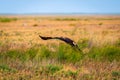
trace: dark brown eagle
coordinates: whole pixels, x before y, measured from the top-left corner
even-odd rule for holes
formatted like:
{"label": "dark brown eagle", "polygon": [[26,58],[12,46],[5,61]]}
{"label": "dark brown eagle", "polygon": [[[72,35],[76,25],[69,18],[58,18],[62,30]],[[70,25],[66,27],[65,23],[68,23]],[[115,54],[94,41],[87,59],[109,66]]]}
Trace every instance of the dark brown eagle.
{"label": "dark brown eagle", "polygon": [[39,35],[40,38],[44,40],[54,39],[58,39],[65,42],[66,43],[72,46],[73,47],[77,48],[80,52],[81,51],[76,43],[72,40],[66,37],[44,37]]}

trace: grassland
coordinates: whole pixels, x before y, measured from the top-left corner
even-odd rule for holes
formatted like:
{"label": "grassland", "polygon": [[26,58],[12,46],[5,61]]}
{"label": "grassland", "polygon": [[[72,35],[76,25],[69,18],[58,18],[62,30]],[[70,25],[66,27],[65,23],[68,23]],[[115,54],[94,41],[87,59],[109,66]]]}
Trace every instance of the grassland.
{"label": "grassland", "polygon": [[[1,16],[0,19],[0,80],[119,80],[120,78],[120,16],[5,16]],[[83,52],[80,52],[68,45],[61,41],[57,40],[52,40],[44,41],[40,39],[38,35],[51,36],[59,36],[68,37],[74,40],[79,46],[82,51]]]}

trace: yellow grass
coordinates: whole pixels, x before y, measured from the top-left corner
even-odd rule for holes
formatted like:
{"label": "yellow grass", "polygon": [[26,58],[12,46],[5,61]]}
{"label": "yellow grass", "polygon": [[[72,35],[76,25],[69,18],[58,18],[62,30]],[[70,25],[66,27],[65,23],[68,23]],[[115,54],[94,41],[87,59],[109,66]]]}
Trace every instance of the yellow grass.
{"label": "yellow grass", "polygon": [[[82,51],[85,53],[89,52],[89,49],[94,46],[101,46],[109,44],[111,45],[116,44],[117,41],[120,41],[120,16],[32,16],[34,17],[28,16],[4,16],[6,17],[13,18],[17,18],[17,21],[5,22],[6,23],[0,22],[0,54],[6,51],[11,50],[19,49],[23,51],[35,45],[44,45],[47,47],[51,47],[51,46],[47,44],[55,44],[59,46],[62,42],[63,44],[65,43],[58,40],[52,40],[44,41],[39,38],[39,35],[46,36],[57,36],[68,37],[72,39],[76,42],[80,42],[83,40],[88,40],[88,47],[87,47]],[[66,80],[79,79],[84,80],[88,79],[93,80],[91,79],[98,80],[108,80],[112,79],[111,76],[111,72],[114,71],[119,71],[120,69],[120,63],[116,61],[111,63],[107,62],[101,63],[103,62],[98,62],[92,61],[88,59],[87,62],[83,62],[85,61],[80,62],[80,65],[69,63],[61,63],[57,62],[54,60],[44,60],[39,63],[35,61],[25,62],[23,68],[16,73],[17,74],[11,73],[7,73],[7,79],[11,78],[12,80],[11,76],[16,76],[14,79],[24,79],[22,78],[18,78],[17,76],[26,77],[27,76],[32,77],[27,79],[36,80],[53,80],[57,79]],[[63,66],[62,70],[60,70],[60,72],[65,71],[68,75],[67,71],[72,71],[73,73],[78,71],[78,75],[77,77],[71,76],[67,78],[68,77],[58,78],[63,75],[62,74],[56,73],[57,77],[52,77],[48,74],[45,76],[46,73],[42,74],[38,71],[38,75],[36,77],[36,72],[33,70],[35,66],[39,66],[40,65],[45,66],[52,63],[57,65],[58,64]],[[16,61],[12,63],[12,65],[8,61],[8,64],[12,67],[16,68],[16,64],[17,64],[21,67],[22,63],[17,63],[17,61]],[[5,73],[1,71],[0,72],[0,79],[5,79]],[[70,19],[79,19],[77,20],[64,20],[65,18]],[[114,79],[116,80],[120,79],[118,76]],[[57,20],[57,19],[61,19],[62,20]],[[83,76],[87,76],[87,78],[85,77]],[[40,69],[39,69],[38,70],[42,70]],[[89,76],[86,75],[91,75]]]}
{"label": "yellow grass", "polygon": [[[0,31],[3,31],[3,34],[6,34],[6,36],[1,36],[1,37],[0,41],[3,42],[13,43],[17,43],[22,44],[22,43],[29,44],[27,43],[31,42],[35,44],[41,43],[39,44],[48,43],[50,42],[47,42],[40,40],[38,36],[39,34],[45,36],[62,36],[69,37],[76,41],[77,42],[78,40],[86,38],[86,39],[90,39],[95,44],[99,45],[103,44],[107,42],[109,43],[113,43],[117,41],[120,37],[120,27],[119,29],[120,24],[120,20],[119,16],[115,17],[116,18],[110,17],[99,17],[97,18],[96,16],[91,17],[87,16],[89,17],[78,17],[80,20],[76,21],[60,21],[54,20],[57,18],[55,17],[25,17],[21,18],[19,17],[17,21],[16,21],[5,23],[0,22]],[[51,42],[59,42],[57,41],[50,41]],[[37,26],[32,26],[35,24],[37,24]],[[102,23],[102,25],[98,25],[101,23]],[[73,17],[71,18],[77,18],[75,17]],[[65,17],[60,17],[63,18]],[[67,18],[69,18],[68,16]]]}

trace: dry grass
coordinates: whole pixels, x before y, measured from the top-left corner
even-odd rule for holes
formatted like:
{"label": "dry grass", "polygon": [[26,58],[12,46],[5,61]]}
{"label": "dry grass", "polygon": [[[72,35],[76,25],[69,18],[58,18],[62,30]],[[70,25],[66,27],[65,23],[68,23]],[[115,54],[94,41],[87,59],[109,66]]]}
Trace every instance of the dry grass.
{"label": "dry grass", "polygon": [[[28,17],[19,17],[12,16],[8,17],[5,17],[10,20],[14,18],[17,20],[13,20],[9,22],[0,22],[0,79],[3,80],[74,80],[109,80],[119,80],[120,78],[120,58],[120,16],[66,16],[60,16],[62,17],[57,16],[51,17],[52,16],[44,17],[46,16]],[[82,55],[78,52],[73,49],[68,45],[63,42],[56,40],[52,40],[44,41],[40,39],[38,35],[51,36],[61,36],[68,37],[72,39],[79,44],[79,46],[82,50],[84,55]],[[3,16],[2,19],[4,18]]]}

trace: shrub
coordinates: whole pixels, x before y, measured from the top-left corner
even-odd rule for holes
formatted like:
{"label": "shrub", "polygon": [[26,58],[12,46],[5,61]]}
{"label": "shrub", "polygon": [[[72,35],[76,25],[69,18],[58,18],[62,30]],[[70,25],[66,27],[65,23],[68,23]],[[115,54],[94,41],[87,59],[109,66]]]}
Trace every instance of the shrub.
{"label": "shrub", "polygon": [[101,23],[97,24],[99,25],[103,25],[102,21]]}

